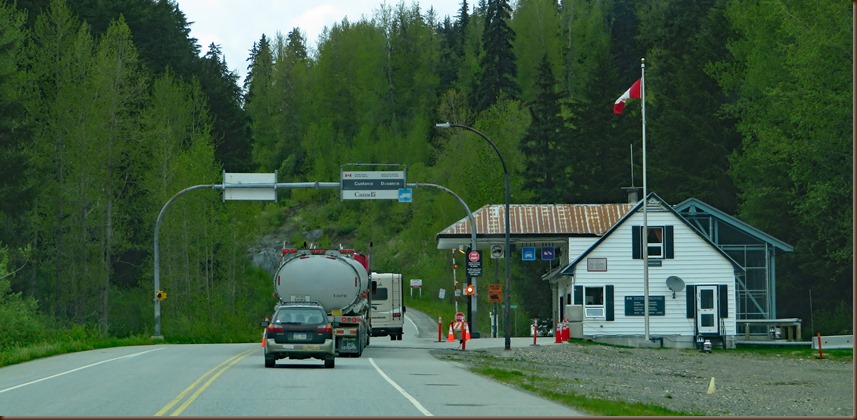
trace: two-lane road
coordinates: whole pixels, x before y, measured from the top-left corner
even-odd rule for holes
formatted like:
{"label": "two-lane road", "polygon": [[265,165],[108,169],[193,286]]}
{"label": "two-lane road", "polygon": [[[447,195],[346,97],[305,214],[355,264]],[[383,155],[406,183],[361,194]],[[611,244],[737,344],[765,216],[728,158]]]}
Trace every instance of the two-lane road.
{"label": "two-lane road", "polygon": [[[361,358],[338,358],[334,369],[325,369],[321,360],[279,360],[276,368],[265,369],[260,344],[157,345],[104,349],[52,357],[0,369],[0,416],[404,416],[572,416],[581,414],[573,410],[470,373],[453,363],[439,360],[429,354],[429,349],[455,348],[457,343],[437,342],[437,329],[418,314],[409,315],[403,341],[392,341],[385,337],[374,337]],[[469,348],[493,343],[502,343],[502,339],[479,339],[469,342]]]}

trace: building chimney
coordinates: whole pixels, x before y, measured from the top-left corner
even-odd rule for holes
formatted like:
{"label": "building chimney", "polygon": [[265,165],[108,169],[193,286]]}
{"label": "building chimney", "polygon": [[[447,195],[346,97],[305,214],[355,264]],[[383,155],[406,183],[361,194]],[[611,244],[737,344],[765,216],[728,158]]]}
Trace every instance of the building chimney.
{"label": "building chimney", "polygon": [[626,190],[628,197],[628,203],[633,204],[638,202],[639,200],[639,193],[641,188],[639,187],[635,187],[631,186],[633,187],[622,187],[623,190]]}

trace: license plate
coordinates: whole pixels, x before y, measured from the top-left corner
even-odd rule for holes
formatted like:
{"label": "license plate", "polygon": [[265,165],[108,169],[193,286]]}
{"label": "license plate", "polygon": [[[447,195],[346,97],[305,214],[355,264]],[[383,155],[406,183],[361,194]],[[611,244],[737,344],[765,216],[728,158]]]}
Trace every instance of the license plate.
{"label": "license plate", "polygon": [[293,339],[298,340],[306,340],[307,338],[307,334],[305,333],[293,333],[292,336]]}

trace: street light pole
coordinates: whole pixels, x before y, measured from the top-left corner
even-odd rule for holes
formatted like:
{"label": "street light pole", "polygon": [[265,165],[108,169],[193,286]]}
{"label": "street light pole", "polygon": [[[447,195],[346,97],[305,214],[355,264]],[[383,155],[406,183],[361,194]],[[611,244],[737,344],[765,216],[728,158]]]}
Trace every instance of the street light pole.
{"label": "street light pole", "polygon": [[[446,122],[447,123],[437,123],[434,127],[441,128],[446,128],[455,127],[465,129],[475,133],[487,141],[494,150],[500,160],[504,174],[505,200],[505,245],[504,249],[505,267],[504,325],[505,343],[505,350],[509,350],[511,342],[510,327],[510,222],[510,194],[509,175],[506,164],[500,152],[493,141],[485,135],[474,128],[468,126]],[[475,230],[475,225],[471,227]]]}

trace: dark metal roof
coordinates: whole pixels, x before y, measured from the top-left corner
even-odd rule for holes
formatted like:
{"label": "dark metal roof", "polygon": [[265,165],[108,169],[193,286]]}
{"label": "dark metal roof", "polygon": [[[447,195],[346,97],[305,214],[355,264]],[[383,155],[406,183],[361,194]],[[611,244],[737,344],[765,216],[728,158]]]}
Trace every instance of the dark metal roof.
{"label": "dark metal roof", "polygon": [[780,250],[789,253],[795,251],[792,246],[734,217],[729,215],[714,207],[696,198],[690,198],[674,206],[676,211],[685,216],[709,215],[737,229],[745,234],[763,241]]}
{"label": "dark metal roof", "polygon": [[[510,236],[599,236],[605,233],[633,208],[634,204],[626,203],[617,204],[511,204],[509,208],[510,218]],[[473,213],[477,236],[490,235],[505,235],[505,205],[488,204]],[[437,234],[437,238],[470,236],[471,230],[469,219],[465,217]]]}

